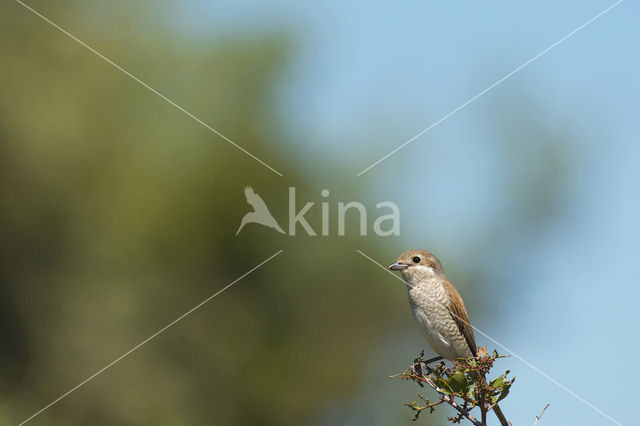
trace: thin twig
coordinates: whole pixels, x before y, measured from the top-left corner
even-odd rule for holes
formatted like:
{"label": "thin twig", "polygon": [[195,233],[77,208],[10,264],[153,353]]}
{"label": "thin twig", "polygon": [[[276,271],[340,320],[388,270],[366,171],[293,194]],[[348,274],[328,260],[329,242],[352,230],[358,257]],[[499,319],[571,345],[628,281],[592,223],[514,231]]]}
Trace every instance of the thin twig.
{"label": "thin twig", "polygon": [[537,416],[536,417],[533,426],[536,426],[548,407],[549,407],[550,404],[548,402],[545,407],[542,409],[541,413]]}
{"label": "thin twig", "polygon": [[[480,391],[478,401],[480,406],[481,414],[481,423],[486,426],[487,418],[487,405],[485,399],[484,391]],[[476,385],[477,389],[481,385],[488,386],[485,378],[483,374],[478,373],[476,377]]]}
{"label": "thin twig", "polygon": [[459,405],[454,401],[454,397],[451,395],[447,395],[447,397],[444,397],[445,401],[450,404],[450,405],[464,416],[471,422],[475,425],[478,426],[482,426],[482,423],[481,423],[470,414],[469,412]]}
{"label": "thin twig", "polygon": [[476,426],[483,426],[483,424],[470,414],[468,410],[466,410],[461,406],[455,402],[454,397],[445,393],[428,377],[421,377],[413,375],[407,375],[419,381],[423,382],[427,384],[440,394],[442,400],[446,402],[454,408],[468,420]]}

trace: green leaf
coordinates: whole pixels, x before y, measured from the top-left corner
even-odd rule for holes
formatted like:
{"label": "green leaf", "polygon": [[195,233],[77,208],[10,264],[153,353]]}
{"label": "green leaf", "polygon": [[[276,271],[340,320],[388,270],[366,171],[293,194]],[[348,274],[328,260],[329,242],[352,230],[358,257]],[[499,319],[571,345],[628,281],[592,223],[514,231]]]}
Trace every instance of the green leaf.
{"label": "green leaf", "polygon": [[449,378],[449,382],[451,389],[455,392],[463,394],[467,394],[470,386],[470,384],[465,374],[461,372],[456,372]]}
{"label": "green leaf", "polygon": [[515,378],[509,381],[505,381],[502,387],[501,387],[499,395],[497,395],[491,396],[491,399],[492,403],[496,403],[504,399],[509,393],[511,385],[512,385]]}
{"label": "green leaf", "polygon": [[451,396],[454,392],[449,384],[446,380],[440,378],[438,379],[437,379],[435,383],[439,388],[441,392]]}
{"label": "green leaf", "polygon": [[499,389],[507,383],[509,382],[506,378],[510,371],[508,369],[505,373],[490,382],[491,386]]}

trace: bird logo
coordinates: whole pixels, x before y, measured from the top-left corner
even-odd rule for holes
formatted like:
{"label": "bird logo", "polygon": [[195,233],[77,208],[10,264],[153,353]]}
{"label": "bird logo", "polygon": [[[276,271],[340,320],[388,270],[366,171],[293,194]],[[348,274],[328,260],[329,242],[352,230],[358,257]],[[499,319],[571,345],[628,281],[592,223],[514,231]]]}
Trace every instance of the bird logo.
{"label": "bird logo", "polygon": [[257,223],[274,229],[283,234],[285,233],[270,212],[267,206],[261,197],[254,191],[252,187],[249,186],[245,188],[245,194],[248,204],[255,210],[245,214],[237,231],[236,236],[240,233],[241,229],[248,223]]}

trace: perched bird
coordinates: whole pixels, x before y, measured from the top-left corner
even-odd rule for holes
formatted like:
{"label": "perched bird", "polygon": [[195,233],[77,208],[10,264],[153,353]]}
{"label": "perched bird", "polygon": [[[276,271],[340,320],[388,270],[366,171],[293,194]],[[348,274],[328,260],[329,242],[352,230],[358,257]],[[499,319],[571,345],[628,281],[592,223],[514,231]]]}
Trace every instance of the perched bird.
{"label": "perched bird", "polygon": [[450,360],[475,357],[477,352],[474,334],[461,296],[446,275],[439,260],[430,252],[423,250],[411,250],[402,254],[396,263],[390,265],[390,269],[400,271],[408,287],[409,300],[411,309],[419,329],[432,349],[443,358]]}
{"label": "perched bird", "polygon": [[[471,358],[477,356],[477,348],[474,335],[464,303],[459,293],[447,277],[440,262],[434,254],[424,250],[411,250],[402,254],[389,268],[395,271],[400,271],[408,288],[410,306],[419,329],[430,346],[439,356],[427,361],[427,363],[441,359],[454,360],[460,358]],[[496,404],[493,409],[502,424],[508,424],[499,406]]]}
{"label": "perched bird", "polygon": [[245,214],[236,233],[236,236],[247,223],[257,223],[274,229],[281,233],[285,233],[275,220],[262,198],[249,186],[245,188],[245,194],[248,204],[253,207],[254,211]]}

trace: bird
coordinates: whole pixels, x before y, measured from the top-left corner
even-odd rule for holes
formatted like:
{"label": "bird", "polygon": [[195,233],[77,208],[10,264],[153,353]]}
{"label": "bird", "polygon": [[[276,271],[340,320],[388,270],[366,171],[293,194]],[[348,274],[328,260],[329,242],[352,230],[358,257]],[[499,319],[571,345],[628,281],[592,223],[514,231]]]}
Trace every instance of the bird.
{"label": "bird", "polygon": [[267,206],[261,197],[255,192],[251,186],[247,186],[244,191],[246,199],[249,205],[253,207],[254,211],[248,213],[243,216],[241,223],[236,233],[236,237],[247,223],[257,223],[274,229],[280,233],[284,234],[284,232],[270,212]]}
{"label": "bird", "polygon": [[409,250],[401,255],[389,268],[395,271],[400,271],[407,285],[410,306],[420,331],[431,348],[444,359],[453,360],[460,358],[468,358],[475,357],[477,353],[475,338],[464,303],[459,293],[447,277],[440,262],[435,255],[425,250]]}
{"label": "bird", "polygon": [[[471,358],[477,356],[477,348],[473,329],[470,323],[467,311],[462,298],[457,290],[446,275],[439,259],[429,251],[417,249],[407,251],[400,255],[397,261],[388,267],[394,271],[400,271],[407,286],[409,302],[414,317],[420,331],[429,345],[439,356],[428,360],[426,364],[443,359],[452,361],[461,358]],[[496,404],[493,409],[502,424],[508,424],[500,408]]]}

